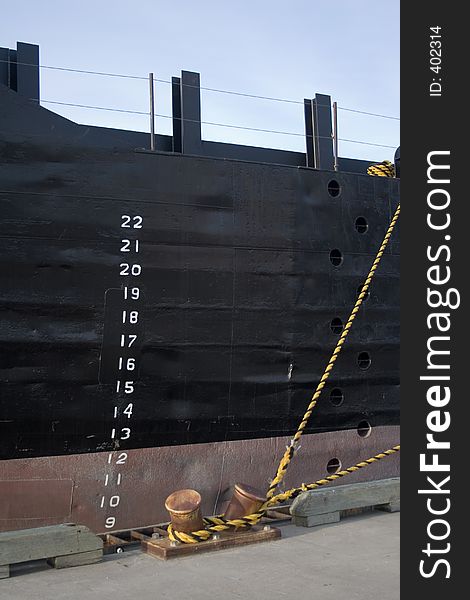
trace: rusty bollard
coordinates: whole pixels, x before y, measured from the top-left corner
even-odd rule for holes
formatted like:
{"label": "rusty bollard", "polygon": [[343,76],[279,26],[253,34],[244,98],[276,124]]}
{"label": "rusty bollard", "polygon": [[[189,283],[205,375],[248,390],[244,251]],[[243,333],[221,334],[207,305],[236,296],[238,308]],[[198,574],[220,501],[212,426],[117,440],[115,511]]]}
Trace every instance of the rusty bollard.
{"label": "rusty bollard", "polygon": [[165,501],[165,506],[170,515],[172,525],[175,531],[187,533],[204,529],[204,524],[200,509],[201,501],[201,496],[197,491],[190,489],[174,491]]}
{"label": "rusty bollard", "polygon": [[224,516],[227,519],[235,519],[257,512],[257,511],[265,501],[265,497],[262,492],[255,488],[246,484],[238,483],[234,487],[234,491]]}

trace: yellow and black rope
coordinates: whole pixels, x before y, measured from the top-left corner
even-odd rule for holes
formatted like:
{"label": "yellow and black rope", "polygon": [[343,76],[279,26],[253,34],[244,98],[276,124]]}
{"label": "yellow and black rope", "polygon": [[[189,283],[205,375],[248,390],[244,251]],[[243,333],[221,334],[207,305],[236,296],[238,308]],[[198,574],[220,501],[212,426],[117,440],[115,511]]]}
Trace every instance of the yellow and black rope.
{"label": "yellow and black rope", "polygon": [[268,499],[273,497],[278,486],[282,481],[289,465],[294,455],[296,447],[303,433],[336,361],[362,303],[388,243],[400,214],[400,205],[398,205],[379,249],[354,306],[341,334],[319,382],[308,406],[306,411],[290,444],[287,448],[279,464],[276,474],[272,480],[269,488],[267,494]]}
{"label": "yellow and black rope", "polygon": [[392,178],[396,177],[396,173],[394,165],[388,160],[385,160],[380,163],[369,166],[367,170],[367,174],[373,176],[389,177]]}
{"label": "yellow and black rope", "polygon": [[182,543],[198,543],[202,541],[206,541],[215,533],[219,533],[231,529],[236,529],[247,528],[257,524],[269,509],[277,505],[293,499],[305,491],[316,489],[345,476],[356,472],[361,469],[381,460],[400,451],[400,446],[398,445],[379,453],[372,457],[361,461],[352,466],[331,475],[329,475],[310,484],[306,484],[280,493],[267,500],[260,508],[257,512],[237,519],[228,520],[221,517],[210,517],[204,519],[205,529],[189,533],[177,532],[172,528],[171,523],[168,527],[169,539],[175,541]]}
{"label": "yellow and black rope", "polygon": [[[237,519],[227,520],[220,516],[216,517],[209,517],[204,519],[205,529],[189,533],[177,532],[169,524],[168,531],[170,540],[185,543],[196,543],[208,540],[213,534],[234,528],[250,527],[259,522],[268,509],[280,503],[294,498],[304,491],[313,490],[354,472],[399,451],[399,445],[378,454],[343,470],[312,483],[291,489],[285,492],[275,494],[276,489],[282,481],[295,452],[297,446],[345,341],[354,320],[364,299],[400,215],[400,205],[398,205],[382,242],[352,310],[328,363],[295,434],[281,459],[276,474],[269,487],[266,501],[257,512]],[[369,175],[388,177],[395,177],[395,169],[390,161],[384,161],[377,165],[372,165],[368,170]]]}

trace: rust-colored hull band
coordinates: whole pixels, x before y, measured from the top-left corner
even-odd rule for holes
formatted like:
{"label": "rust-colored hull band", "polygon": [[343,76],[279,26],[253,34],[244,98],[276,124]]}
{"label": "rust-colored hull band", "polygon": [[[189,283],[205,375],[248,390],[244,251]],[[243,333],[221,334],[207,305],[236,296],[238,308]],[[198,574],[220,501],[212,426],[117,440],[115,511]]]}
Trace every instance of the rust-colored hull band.
{"label": "rust-colored hull band", "polygon": [[[233,485],[241,479],[249,485],[265,491],[274,475],[278,460],[290,440],[286,437],[198,444],[168,447],[128,450],[127,468],[119,489],[121,501],[116,511],[115,531],[168,521],[168,515],[163,502],[176,489],[196,488],[202,496],[202,515],[212,515],[224,511],[230,498]],[[90,453],[86,454],[9,460],[0,462],[0,530],[20,529],[66,522],[73,522],[85,525],[97,533],[111,531],[104,528],[106,515],[99,503],[105,489],[103,480],[108,453]],[[344,468],[399,443],[399,426],[374,427],[369,437],[362,437],[354,430],[307,435],[302,438],[302,447],[294,459],[284,482],[286,488],[313,481],[327,474],[327,463],[333,458],[339,459]],[[374,480],[399,476],[399,458],[398,453],[354,475],[354,482]]]}

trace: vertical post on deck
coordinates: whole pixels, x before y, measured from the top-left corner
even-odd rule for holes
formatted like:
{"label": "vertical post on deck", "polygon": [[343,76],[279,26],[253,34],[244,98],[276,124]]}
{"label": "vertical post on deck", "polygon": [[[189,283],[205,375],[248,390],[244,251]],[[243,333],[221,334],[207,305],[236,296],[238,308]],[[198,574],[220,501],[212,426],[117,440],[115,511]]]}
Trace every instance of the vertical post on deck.
{"label": "vertical post on deck", "polygon": [[334,170],[334,165],[332,127],[332,113],[331,100],[330,95],[316,94],[312,102],[313,125],[314,133],[315,168],[325,170]]}
{"label": "vertical post on deck", "polygon": [[338,162],[339,151],[338,150],[339,146],[338,141],[338,109],[336,100],[333,104],[333,129],[334,151],[334,171],[338,171],[339,167]]}
{"label": "vertical post on deck", "polygon": [[172,77],[171,81],[172,91],[172,122],[173,126],[172,149],[174,153],[182,153],[182,113],[181,104],[182,100],[181,85],[181,79],[177,77]]}
{"label": "vertical post on deck", "polygon": [[154,99],[154,74],[149,72],[149,88],[150,110],[150,150],[155,152],[155,122]]}
{"label": "vertical post on deck", "polygon": [[306,166],[311,168],[315,167],[314,133],[313,124],[312,103],[312,99],[304,99],[304,111],[305,129],[306,151]]}
{"label": "vertical post on deck", "polygon": [[200,74],[195,72],[181,71],[181,114],[182,134],[181,141],[183,154],[190,154],[199,156],[203,154],[201,132],[201,109],[200,86]]}

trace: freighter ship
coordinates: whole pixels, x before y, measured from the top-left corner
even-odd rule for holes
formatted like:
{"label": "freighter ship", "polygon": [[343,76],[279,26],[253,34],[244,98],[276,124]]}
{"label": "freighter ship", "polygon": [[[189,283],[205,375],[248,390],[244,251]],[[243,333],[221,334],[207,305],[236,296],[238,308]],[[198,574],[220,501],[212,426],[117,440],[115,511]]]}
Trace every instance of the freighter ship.
{"label": "freighter ship", "polygon": [[[206,141],[201,138],[200,74],[184,71],[172,80],[173,136],[157,135],[78,124],[40,106],[38,46],[18,42],[16,50],[0,48],[0,529],[7,530],[65,522],[82,523],[99,532],[142,526],[167,520],[163,499],[177,488],[196,488],[202,495],[205,514],[221,511],[233,484],[239,480],[265,490],[328,360],[399,201],[399,179],[367,176],[368,161],[336,157],[332,140],[331,98],[320,94],[304,101],[306,153]],[[395,232],[286,478],[285,486],[308,482],[396,444],[399,436],[399,237]],[[354,476],[354,481],[397,476],[398,460],[396,455]]]}

